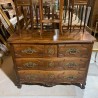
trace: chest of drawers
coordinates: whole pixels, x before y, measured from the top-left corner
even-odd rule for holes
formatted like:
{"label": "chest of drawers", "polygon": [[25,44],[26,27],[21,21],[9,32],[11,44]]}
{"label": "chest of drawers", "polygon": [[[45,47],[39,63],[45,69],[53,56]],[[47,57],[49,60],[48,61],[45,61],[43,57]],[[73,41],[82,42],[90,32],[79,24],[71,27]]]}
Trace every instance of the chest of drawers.
{"label": "chest of drawers", "polygon": [[[28,34],[27,38],[26,35],[28,33],[26,33],[22,35],[24,36],[22,37],[14,34],[13,36],[9,38],[8,42],[10,43],[11,47],[12,54],[14,63],[14,67],[16,74],[17,80],[17,84],[15,84],[19,87],[21,87],[22,84],[41,84],[47,86],[52,86],[60,84],[67,84],[65,83],[72,84],[80,84],[81,88],[85,88],[86,80],[89,64],[94,39],[90,34],[86,33],[85,34],[85,38],[87,39],[80,38],[79,34],[77,35],[78,37],[78,39],[71,38],[67,39],[69,35],[59,36],[58,40],[54,41],[52,38],[53,34],[50,34],[45,37],[44,34],[40,39],[39,35],[36,35],[36,32],[32,37],[31,35],[33,34]],[[75,34],[74,32],[73,36]]]}

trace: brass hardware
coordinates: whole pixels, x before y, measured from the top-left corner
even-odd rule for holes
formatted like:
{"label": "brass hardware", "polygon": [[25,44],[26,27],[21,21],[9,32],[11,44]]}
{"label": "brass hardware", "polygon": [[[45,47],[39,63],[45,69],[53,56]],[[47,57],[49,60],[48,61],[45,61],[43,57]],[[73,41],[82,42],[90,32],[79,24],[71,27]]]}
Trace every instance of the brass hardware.
{"label": "brass hardware", "polygon": [[39,76],[35,75],[26,75],[26,77],[25,75],[26,79],[30,80],[34,80]]}
{"label": "brass hardware", "polygon": [[48,53],[52,55],[53,53],[54,55],[54,49],[48,49]]}
{"label": "brass hardware", "polygon": [[22,65],[29,68],[32,68],[36,66],[37,66],[37,64],[32,62],[29,62]]}
{"label": "brass hardware", "polygon": [[54,74],[49,74],[48,77],[49,78],[53,79],[54,78]]}
{"label": "brass hardware", "polygon": [[65,52],[73,55],[74,55],[80,52],[79,50],[75,48],[70,48],[72,49],[69,49]]}
{"label": "brass hardware", "polygon": [[68,78],[67,76],[67,79],[72,81],[76,79],[78,77],[73,76],[69,76]]}
{"label": "brass hardware", "polygon": [[54,66],[54,62],[50,62],[49,65],[49,67],[53,67]]}
{"label": "brass hardware", "polygon": [[70,62],[66,64],[63,65],[66,66],[71,67],[78,66],[80,65],[74,62]]}
{"label": "brass hardware", "polygon": [[74,80],[78,77],[72,76],[68,76],[70,77],[65,76],[62,78],[73,81]]}
{"label": "brass hardware", "polygon": [[36,53],[34,52],[38,52],[37,51],[31,48],[26,48],[28,49],[22,50],[22,53],[31,54]]}

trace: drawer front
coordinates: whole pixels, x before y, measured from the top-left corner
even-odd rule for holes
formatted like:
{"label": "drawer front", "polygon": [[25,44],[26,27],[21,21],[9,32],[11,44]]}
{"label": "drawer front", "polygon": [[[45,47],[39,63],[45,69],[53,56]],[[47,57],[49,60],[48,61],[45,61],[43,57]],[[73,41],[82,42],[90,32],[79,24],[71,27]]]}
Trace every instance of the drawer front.
{"label": "drawer front", "polygon": [[21,70],[23,71],[18,71],[21,83],[27,82],[28,83],[48,83],[46,84],[51,83],[60,83],[75,82],[79,82],[84,80],[85,74],[83,71],[71,71],[73,70],[67,71],[40,71],[34,70],[36,71],[28,70]]}
{"label": "drawer front", "polygon": [[55,45],[37,45],[27,44],[29,45],[25,44],[19,44],[21,45],[17,44],[19,45],[15,44],[12,46],[14,46],[15,54],[16,57],[30,57],[34,58],[35,57],[40,57],[38,58],[43,57],[57,57],[57,46]]}
{"label": "drawer front", "polygon": [[52,58],[52,59],[38,58],[34,59],[36,58],[17,58],[16,61],[17,68],[20,70],[21,69],[25,69],[40,70],[52,70],[50,71],[55,70],[71,70],[69,69],[74,70],[85,70],[87,67],[88,60],[84,58]]}
{"label": "drawer front", "polygon": [[84,58],[64,58],[66,59],[62,59],[59,63],[59,66],[62,66],[63,70],[86,70],[86,69],[88,65],[88,59]]}
{"label": "drawer front", "polygon": [[65,56],[72,57],[82,57],[86,58],[89,57],[91,49],[91,45],[89,44],[60,44],[58,47],[58,56],[61,57],[67,57]]}

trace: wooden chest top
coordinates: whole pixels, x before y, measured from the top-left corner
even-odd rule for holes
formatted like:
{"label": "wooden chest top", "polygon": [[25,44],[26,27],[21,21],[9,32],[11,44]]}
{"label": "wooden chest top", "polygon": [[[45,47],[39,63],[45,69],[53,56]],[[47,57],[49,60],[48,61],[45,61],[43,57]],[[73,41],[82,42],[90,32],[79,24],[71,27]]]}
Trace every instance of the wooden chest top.
{"label": "wooden chest top", "polygon": [[52,33],[54,32],[43,32],[41,36],[39,33],[40,32],[35,31],[37,32],[27,31],[19,31],[22,32],[20,35],[18,30],[16,33],[15,31],[15,35],[14,33],[8,40],[8,43],[26,43],[24,44],[29,43],[33,43],[38,44],[42,43],[45,44],[49,44],[50,42],[50,44],[54,43],[52,44],[59,43],[91,43],[96,40],[92,35],[85,31],[84,33],[81,31],[76,31],[69,33],[71,32],[66,32],[62,35],[57,32]]}

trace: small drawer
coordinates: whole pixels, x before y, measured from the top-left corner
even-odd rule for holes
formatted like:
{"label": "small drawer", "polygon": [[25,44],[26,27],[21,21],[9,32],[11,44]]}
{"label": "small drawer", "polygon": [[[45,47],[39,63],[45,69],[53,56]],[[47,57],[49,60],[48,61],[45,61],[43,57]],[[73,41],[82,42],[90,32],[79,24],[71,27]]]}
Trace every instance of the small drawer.
{"label": "small drawer", "polygon": [[17,5],[30,5],[30,1],[32,0],[16,0]]}
{"label": "small drawer", "polygon": [[29,45],[25,44],[15,44],[13,45],[15,52],[15,56],[18,57],[29,57],[36,58],[49,57],[57,57],[57,45],[39,45],[27,44]]}
{"label": "small drawer", "polygon": [[85,77],[84,78],[85,74],[83,71],[71,71],[73,70],[67,71],[42,71],[34,70],[36,71],[28,70],[20,70],[22,71],[18,71],[18,73],[20,78],[20,82],[23,83],[27,82],[28,83],[44,83],[48,85],[48,83],[55,84],[63,83],[78,82],[83,81]]}
{"label": "small drawer", "polygon": [[76,58],[72,57],[74,58],[68,58],[62,59],[59,63],[59,67],[60,65],[63,69],[64,70],[86,70],[86,69],[88,66],[88,59],[84,58]]}
{"label": "small drawer", "polygon": [[82,57],[86,58],[90,56],[90,52],[92,48],[90,44],[60,44],[58,47],[58,57]]}
{"label": "small drawer", "polygon": [[25,44],[15,44],[13,45],[14,49],[16,58],[17,57],[27,57],[25,58],[32,57],[43,57],[44,55],[44,45],[39,45]]}

